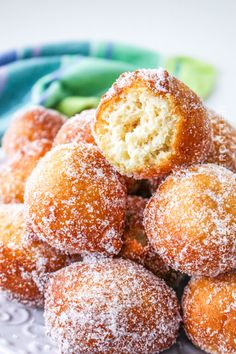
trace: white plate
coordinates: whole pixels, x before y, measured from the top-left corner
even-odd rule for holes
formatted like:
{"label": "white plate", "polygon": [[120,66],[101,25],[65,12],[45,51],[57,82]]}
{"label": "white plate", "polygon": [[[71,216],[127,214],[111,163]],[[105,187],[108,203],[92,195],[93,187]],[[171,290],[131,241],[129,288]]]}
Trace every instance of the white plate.
{"label": "white plate", "polygon": [[57,349],[48,339],[45,334],[43,312],[39,310],[28,308],[16,302],[7,300],[4,294],[0,292],[0,354],[59,354]]}
{"label": "white plate", "polygon": [[[9,301],[4,294],[0,292],[0,354],[58,354],[58,351],[55,345],[46,337],[45,333],[43,311],[35,309],[28,308],[14,301]],[[166,354],[202,354],[203,352],[195,348],[187,339],[182,331],[180,337],[178,340],[177,344],[170,349],[164,352]],[[0,147],[0,163],[4,160],[4,156]]]}

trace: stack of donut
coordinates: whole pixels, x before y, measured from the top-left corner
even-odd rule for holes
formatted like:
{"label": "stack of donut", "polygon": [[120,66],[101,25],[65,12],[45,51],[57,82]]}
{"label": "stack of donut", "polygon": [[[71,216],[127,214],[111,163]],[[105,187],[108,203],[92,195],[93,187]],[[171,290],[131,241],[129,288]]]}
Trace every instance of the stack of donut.
{"label": "stack of donut", "polygon": [[[205,107],[199,97],[186,86],[163,69],[153,70],[146,69],[122,74],[107,93],[103,96],[97,110],[85,111],[66,121],[56,112],[39,107],[17,113],[4,137],[2,145],[7,158],[0,168],[0,288],[13,298],[30,306],[44,306],[47,333],[58,345],[62,354],[98,353],[103,354],[155,354],[170,348],[176,341],[182,320],[187,335],[193,344],[209,353],[236,354],[236,131],[222,118]],[[179,289],[181,281],[186,274],[191,278],[184,291],[181,310],[176,293]]]}

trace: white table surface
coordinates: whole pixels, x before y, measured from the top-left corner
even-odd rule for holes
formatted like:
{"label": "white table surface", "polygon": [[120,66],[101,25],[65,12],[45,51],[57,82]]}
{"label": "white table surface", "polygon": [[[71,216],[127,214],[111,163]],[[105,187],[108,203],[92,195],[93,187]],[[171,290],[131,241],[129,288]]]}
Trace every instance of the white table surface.
{"label": "white table surface", "polygon": [[217,89],[208,102],[210,106],[221,113],[236,126],[236,47],[235,43],[236,35],[236,26],[235,22],[236,10],[236,0],[112,0],[42,0],[38,1],[34,0],[0,0],[0,50],[34,44],[71,40],[88,39],[121,41],[136,44],[168,54],[185,54],[211,62],[219,69],[219,75]]}

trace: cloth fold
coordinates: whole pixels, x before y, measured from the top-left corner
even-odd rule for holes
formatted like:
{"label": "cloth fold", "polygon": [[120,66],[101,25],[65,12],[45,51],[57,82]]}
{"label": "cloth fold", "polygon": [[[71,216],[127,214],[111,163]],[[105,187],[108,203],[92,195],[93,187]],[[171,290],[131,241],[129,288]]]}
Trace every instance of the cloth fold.
{"label": "cloth fold", "polygon": [[216,78],[216,71],[214,67],[201,61],[182,56],[168,57],[156,52],[123,44],[107,42],[100,42],[78,41],[80,42],[62,43],[33,47],[0,54],[0,136],[4,131],[8,124],[9,119],[16,110],[26,105],[39,104],[56,109],[69,116],[88,108],[96,107],[102,94],[107,90],[121,73],[125,71],[132,71],[138,68],[155,68],[162,66],[188,85],[204,99],[212,92]]}

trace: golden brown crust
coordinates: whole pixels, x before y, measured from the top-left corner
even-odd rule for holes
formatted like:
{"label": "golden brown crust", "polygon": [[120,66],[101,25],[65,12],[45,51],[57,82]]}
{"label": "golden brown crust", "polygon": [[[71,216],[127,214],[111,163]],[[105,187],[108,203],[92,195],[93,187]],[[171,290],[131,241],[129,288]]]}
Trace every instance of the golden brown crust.
{"label": "golden brown crust", "polygon": [[156,275],[166,280],[171,280],[172,271],[169,266],[167,266],[157,253],[154,250],[149,242],[144,229],[143,222],[143,213],[148,200],[144,198],[137,196],[129,196],[127,200],[126,224],[123,237],[124,239],[124,243],[121,251],[119,255],[124,258],[129,259],[142,265],[151,271]]}
{"label": "golden brown crust", "polygon": [[180,320],[178,301],[174,292],[164,282],[142,267],[128,260],[102,258],[100,259],[88,259],[81,263],[74,264],[56,273],[50,282],[46,294],[45,314],[46,326],[50,335],[59,345],[62,352],[88,354],[92,353],[127,354],[157,353],[169,347],[175,342],[178,332]]}
{"label": "golden brown crust", "polygon": [[0,203],[24,203],[24,198],[25,184],[27,179],[39,161],[51,148],[52,142],[47,140],[43,139],[28,144],[24,147],[20,149],[17,153],[0,165]]}
{"label": "golden brown crust", "polygon": [[26,206],[29,228],[43,240],[47,242],[52,246],[71,253],[92,252],[100,252],[110,255],[118,254],[121,248],[126,206],[126,189],[115,170],[107,163],[97,147],[90,144],[70,143],[56,146],[41,161],[28,179],[26,187]]}
{"label": "golden brown crust", "polygon": [[8,293],[12,297],[24,303],[41,307],[43,303],[44,283],[47,273],[53,272],[67,265],[68,261],[67,257],[41,241],[32,240],[26,238],[26,233],[24,219],[24,208],[23,204],[13,204],[9,205],[0,205],[0,288]]}
{"label": "golden brown crust", "polygon": [[220,354],[224,353],[233,354],[236,352],[235,332],[236,324],[236,273],[235,273],[221,275],[215,278],[193,278],[188,285],[185,290],[182,302],[185,332],[195,345],[206,351],[207,353]]}
{"label": "golden brown crust", "polygon": [[54,139],[58,131],[65,122],[64,117],[57,112],[49,109],[43,108],[45,107],[35,107],[25,110],[17,112],[13,118],[3,138],[2,145],[4,151],[7,156],[12,156],[27,145],[32,142],[36,140],[46,139],[52,142]]}
{"label": "golden brown crust", "polygon": [[62,126],[54,140],[54,146],[67,143],[73,142],[77,142],[77,143],[81,142],[95,144],[94,138],[92,134],[92,125],[94,121],[95,113],[95,108],[90,110],[86,110],[79,114],[78,114],[71,118]]}
{"label": "golden brown crust", "polygon": [[219,115],[215,111],[209,110],[208,112],[212,126],[213,132],[213,145],[210,154],[207,159],[207,162],[216,164],[220,165],[229,169],[236,174],[236,130],[226,121]]}
{"label": "golden brown crust", "polygon": [[[138,70],[132,73],[123,73],[120,77],[108,92],[104,95],[96,112],[96,117],[94,127],[95,137],[98,144],[107,159],[119,170],[119,166],[114,163],[110,158],[109,153],[100,143],[100,137],[103,133],[103,129],[106,124],[103,118],[103,112],[115,102],[120,102],[121,96],[125,96],[131,88],[145,87],[149,90],[150,94],[164,98],[172,105],[172,113],[176,114],[180,117],[177,128],[173,145],[173,150],[171,156],[159,165],[152,166],[148,165],[144,166],[139,170],[132,170],[132,176],[138,179],[158,177],[160,175],[168,173],[175,168],[181,165],[189,165],[203,161],[208,154],[212,143],[212,134],[211,127],[207,113],[199,97],[185,85],[174,77],[170,76],[167,71],[153,70]],[[126,174],[124,168],[120,173]]]}
{"label": "golden brown crust", "polygon": [[236,201],[236,182],[235,175],[230,171],[220,166],[209,164],[203,164],[181,170],[170,176],[162,183],[158,190],[149,201],[145,211],[145,229],[149,239],[154,248],[160,255],[168,265],[175,269],[186,273],[190,275],[197,275],[216,276],[221,273],[229,271],[236,267],[235,239]]}

